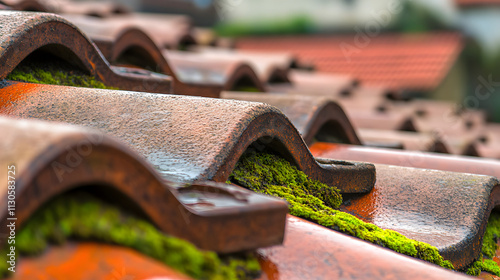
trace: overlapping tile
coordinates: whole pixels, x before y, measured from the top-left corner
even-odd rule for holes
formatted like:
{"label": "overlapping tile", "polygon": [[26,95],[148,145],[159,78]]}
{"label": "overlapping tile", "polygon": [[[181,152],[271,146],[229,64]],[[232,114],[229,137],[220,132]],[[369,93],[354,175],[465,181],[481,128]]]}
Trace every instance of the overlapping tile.
{"label": "overlapping tile", "polygon": [[99,2],[95,1],[89,2],[84,2],[65,0],[3,0],[2,2],[11,7],[12,9],[20,11],[31,11],[55,13],[61,13],[82,14],[99,17],[105,17],[120,14],[126,14],[132,12],[124,6],[116,3],[108,2]]}
{"label": "overlapping tile", "polygon": [[[9,132],[0,140],[1,150],[0,161],[4,167],[15,164],[16,174],[16,223],[21,225],[45,202],[63,192],[82,187],[96,192],[99,196],[112,197],[117,202],[137,206],[164,232],[191,241],[200,248],[226,253],[258,248],[264,246],[280,244],[283,240],[285,215],[287,211],[287,205],[282,201],[225,185],[212,183],[192,185],[187,187],[172,183],[163,178],[141,157],[123,145],[97,131],[36,121],[17,120],[0,117],[0,130]],[[6,233],[8,221],[8,208],[4,206],[0,212],[2,219],[2,233]],[[7,184],[3,184],[2,205],[7,206]],[[0,175],[2,181],[7,182],[7,171]],[[7,239],[2,237],[0,245],[6,245]],[[193,200],[194,193],[199,200]],[[190,221],[184,220],[187,214]]]}
{"label": "overlapping tile", "polygon": [[365,129],[358,129],[358,134],[367,146],[382,146],[391,144],[396,145],[401,145],[402,149],[414,151],[425,151],[443,153],[449,153],[449,148],[435,135],[428,133],[421,133],[402,131],[381,130]]}
{"label": "overlapping tile", "polygon": [[353,125],[357,129],[365,128],[368,129],[390,130],[413,131],[417,131],[415,127],[414,120],[412,117],[404,113],[396,112],[372,112],[364,110],[354,109],[347,109],[346,112]]}
{"label": "overlapping tile", "polygon": [[90,73],[108,86],[129,90],[147,91],[165,93],[171,92],[171,81],[170,77],[147,71],[137,71],[121,67],[110,67],[108,63],[95,48],[88,38],[83,34],[72,24],[60,17],[52,14],[8,11],[0,11],[0,18],[1,25],[0,32],[0,62],[3,66],[0,72],[0,79],[4,79],[23,59],[37,51],[43,51],[59,57]]}
{"label": "overlapping tile", "polygon": [[137,28],[143,30],[160,48],[175,49],[184,48],[188,45],[197,44],[191,34],[192,25],[190,19],[181,15],[171,15],[149,14],[134,13],[104,18],[89,17],[84,15],[62,14],[62,16],[77,26],[91,38],[97,42],[99,46],[106,45],[111,45],[121,33],[130,28]]}
{"label": "overlapping tile", "polygon": [[161,174],[170,179],[181,182],[189,182],[210,180],[225,182],[242,154],[250,147],[256,149],[268,148],[279,153],[311,177],[338,188],[345,193],[367,192],[373,187],[375,172],[373,165],[331,161],[318,163],[314,159],[297,131],[284,115],[275,108],[266,104],[215,99],[104,90],[51,86],[9,82],[0,89],[0,113],[25,118],[36,118],[61,121],[96,128],[117,137],[137,150],[151,162]]}
{"label": "overlapping tile", "polygon": [[469,127],[466,121],[459,117],[452,117],[449,119],[437,118],[415,117],[413,121],[416,131],[427,133],[432,133],[440,136],[446,144],[452,154],[478,156],[475,145],[476,140],[485,136],[480,128]]}
{"label": "overlapping tile", "polygon": [[313,62],[318,71],[352,75],[360,79],[363,84],[370,85],[382,85],[398,89],[404,89],[416,91],[435,89],[444,78],[458,57],[463,47],[462,38],[458,32],[437,32],[435,33],[405,34],[381,34],[370,39],[362,49],[355,43],[356,37],[352,35],[336,35],[326,36],[322,35],[304,36],[256,37],[241,38],[237,40],[236,48],[244,50],[277,51],[286,51],[296,55],[299,60]]}
{"label": "overlapping tile", "polygon": [[261,264],[265,273],[261,279],[271,279],[275,280],[284,279],[472,279],[465,275],[440,268],[434,265],[404,256],[357,239],[322,227],[289,215],[284,245],[257,250],[261,257]]}
{"label": "overlapping tile", "polygon": [[490,123],[484,125],[481,129],[481,134],[479,138],[475,142],[470,145],[473,147],[468,147],[468,149],[473,149],[477,152],[477,156],[483,157],[490,158],[500,159],[500,127],[498,124]]}
{"label": "overlapping tile", "polygon": [[[3,82],[0,92],[0,113],[21,117],[63,121],[95,128],[118,137],[137,150],[153,164],[163,177],[182,182],[198,182],[206,180],[225,181],[240,156],[248,149],[270,149],[286,158],[314,178],[338,187],[346,193],[370,192],[365,195],[347,195],[345,209],[385,228],[395,229],[410,237],[437,245],[444,255],[461,269],[479,255],[482,235],[488,214],[499,201],[496,178],[378,165],[377,182],[374,189],[370,190],[375,178],[375,171],[372,165],[329,160],[314,160],[296,130],[280,112],[267,105],[233,101],[157,95],[144,93],[93,90]],[[266,95],[235,93],[221,96],[227,98],[261,101],[278,106],[292,121],[309,145],[314,139],[325,141],[320,129],[330,122],[337,124],[329,130],[342,133],[342,142],[357,144],[361,142],[340,107],[323,96],[335,96],[341,105],[346,107],[356,126],[380,129],[429,131],[420,117],[438,112],[420,114],[418,110],[392,110],[391,106],[385,107],[389,94],[386,89],[374,90],[372,86],[360,86],[350,77],[339,80],[334,90],[325,89],[321,76],[314,73],[294,72],[288,77],[288,64],[279,74],[270,74],[273,62],[255,66],[255,73],[248,64],[240,71],[242,57],[200,59],[199,54],[163,51],[163,48],[175,48],[154,40],[140,28],[131,28],[95,39],[107,57],[115,63],[153,69],[174,76],[174,93],[218,97],[221,91],[248,87],[254,90],[264,91],[264,82],[289,94]],[[265,268],[278,269],[279,277],[274,272],[266,274],[268,278],[289,279],[290,274],[324,277],[346,273],[353,277],[361,277],[358,262],[345,263],[334,256],[338,251],[344,255],[356,251],[355,258],[385,251],[357,241],[352,243],[355,249],[347,250],[332,239],[342,237],[335,232],[289,217],[293,225],[290,232],[293,237],[284,247],[260,250]],[[391,275],[398,277],[433,272],[435,278],[460,276],[405,258],[390,253],[386,256],[389,261],[380,263],[366,261],[365,278]],[[304,251],[320,260],[317,271],[303,271],[298,268],[304,258],[296,259],[293,254],[298,250]],[[437,158],[435,165],[450,164],[452,171],[473,172],[469,165],[477,163],[470,159],[458,158],[464,165],[457,164],[450,158]],[[242,194],[238,191],[221,186],[205,185],[182,190],[196,192],[209,188],[222,190],[238,204]],[[392,137],[406,143],[407,148],[423,140],[436,146],[440,140],[431,135],[426,138],[406,138],[396,131]],[[460,120],[466,129],[482,127],[481,115],[472,114]],[[313,97],[296,97],[291,92],[309,89]],[[312,231],[311,242],[304,248],[299,245]],[[182,191],[177,189],[172,191],[182,204]],[[329,240],[325,248],[318,248],[319,239]],[[479,170],[489,165],[490,161],[480,161]],[[123,58],[133,58],[142,62],[142,66]],[[278,75],[284,85],[272,84]],[[435,155],[423,154],[423,159],[434,159]],[[404,263],[406,275],[396,263]],[[80,57],[84,64],[93,62]],[[420,154],[406,153],[407,158]],[[431,163],[421,168],[434,168]],[[282,77],[291,78],[292,84]],[[206,211],[201,204],[197,209]],[[495,162],[490,167],[498,169]],[[322,272],[335,266],[333,270]],[[327,76],[324,81],[331,82]]]}
{"label": "overlapping tile", "polygon": [[364,161],[383,164],[411,167],[431,169],[464,173],[481,174],[500,178],[500,162],[496,160],[465,156],[447,155],[417,151],[401,151],[390,149],[386,149],[327,143],[315,143],[309,147],[314,156],[332,158],[343,160]]}
{"label": "overlapping tile", "polygon": [[182,53],[169,53],[159,48],[159,46],[143,29],[135,27],[125,27],[115,38],[107,40],[93,38],[105,56],[112,64],[143,68],[153,70],[171,76],[173,80],[173,93],[177,94],[210,97],[219,97],[221,90],[230,90],[250,88],[260,91],[266,90],[254,70],[247,64],[239,61],[229,62],[214,60],[210,60],[204,62],[190,56],[183,56]]}
{"label": "overlapping tile", "polygon": [[168,62],[178,82],[174,84],[174,93],[179,94],[200,95],[199,93],[204,91],[199,87],[203,87],[211,91],[211,95],[205,94],[202,96],[218,97],[222,90],[233,90],[262,92],[266,90],[265,87],[252,67],[240,60],[233,60],[227,61],[206,57],[202,58],[195,55],[184,52],[179,52],[164,50],[163,55]]}
{"label": "overlapping tile", "polygon": [[285,84],[290,83],[289,74],[290,69],[296,62],[293,56],[285,53],[278,54],[251,52],[239,51],[202,46],[194,46],[189,48],[189,52],[185,53],[186,55],[191,56],[195,59],[202,61],[206,59],[214,61],[243,62],[248,64],[254,69],[262,83],[267,84]]}
{"label": "overlapping tile", "polygon": [[330,99],[326,97],[320,98],[305,96],[282,94],[251,94],[239,92],[223,92],[220,98],[262,102],[274,106],[281,110],[292,122],[308,145],[316,141],[342,143],[362,145],[355,131],[341,107]]}
{"label": "overlapping tile", "polygon": [[22,11],[27,11],[48,12],[52,12],[56,10],[57,9],[57,5],[55,1],[51,1],[25,0],[3,0],[2,2],[10,8],[15,10]]}
{"label": "overlapping tile", "polygon": [[485,132],[484,128],[486,121],[485,113],[481,111],[460,108],[455,104],[449,102],[425,100],[411,100],[413,101],[400,102],[396,101],[392,102],[385,102],[382,106],[385,112],[397,112],[397,114],[407,115],[412,117],[412,122],[416,131],[419,132],[436,135],[448,149],[449,153],[460,155],[465,155],[478,156],[476,141],[485,137]]}
{"label": "overlapping tile", "polygon": [[279,92],[295,94],[305,94],[314,96],[319,95],[324,95],[332,97],[345,96],[349,94],[352,89],[358,87],[359,81],[349,76],[345,75],[327,74],[301,70],[292,69],[288,74],[289,79],[291,83],[272,84],[268,85],[268,90],[271,92]]}
{"label": "overlapping tile", "polygon": [[[437,247],[445,258],[451,260],[456,268],[462,268],[469,264],[480,256],[483,235],[491,210],[500,204],[500,196],[498,180],[500,165],[497,161],[489,161],[470,158],[410,152],[401,152],[389,150],[321,143],[317,143],[310,148],[315,156],[340,159],[361,160],[412,167],[414,168],[377,165],[377,184],[369,195],[352,197],[344,204],[343,209],[365,220],[386,228],[395,230],[417,240],[426,242]],[[437,171],[433,169],[482,174],[496,177]]]}

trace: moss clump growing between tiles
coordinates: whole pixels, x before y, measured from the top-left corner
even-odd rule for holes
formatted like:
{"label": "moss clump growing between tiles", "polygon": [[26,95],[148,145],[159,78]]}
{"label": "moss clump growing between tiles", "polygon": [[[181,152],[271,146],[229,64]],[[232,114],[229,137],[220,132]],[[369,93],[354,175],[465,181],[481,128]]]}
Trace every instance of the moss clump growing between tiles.
{"label": "moss clump growing between tiles", "polygon": [[496,255],[496,251],[498,248],[497,242],[500,235],[500,213],[496,212],[492,212],[489,218],[486,230],[484,235],[483,242],[482,251],[485,257],[492,259]]}
{"label": "moss clump growing between tiles", "polygon": [[[248,279],[259,275],[260,267],[257,260],[251,255],[237,257],[231,256],[220,258],[215,252],[201,251],[189,242],[173,237],[165,235],[148,222],[123,213],[116,207],[105,203],[85,193],[80,193],[77,195],[67,195],[57,198],[41,209],[26,223],[18,234],[16,240],[17,255],[34,255],[42,253],[47,247],[49,243],[62,244],[69,239],[98,241],[132,248],[196,279]],[[2,265],[0,274],[7,274],[7,268]]]}
{"label": "moss clump growing between tiles", "polygon": [[492,260],[488,259],[484,259],[481,257],[478,261],[474,262],[466,271],[467,274],[473,276],[479,276],[481,272],[482,271],[487,272],[493,274],[497,276],[500,276],[500,268],[496,262]]}
{"label": "moss clump growing between tiles", "polygon": [[95,77],[89,75],[82,71],[70,66],[66,63],[56,58],[52,58],[51,60],[43,59],[27,59],[17,66],[6,78],[8,80],[44,84],[81,87],[107,89],[117,89],[115,88],[106,86],[103,82],[97,81]]}
{"label": "moss clump growing between tiles", "polygon": [[339,207],[341,203],[341,196],[336,188],[329,187],[319,182],[308,179],[304,173],[298,170],[287,161],[277,156],[264,153],[249,152],[240,159],[230,177],[230,181],[254,191],[286,199],[289,204],[290,214],[300,217],[332,229],[348,234],[406,255],[421,259],[449,269],[454,269],[452,264],[441,256],[436,248],[428,244],[410,239],[392,230],[384,230],[372,224],[364,222],[349,214],[333,209]]}
{"label": "moss clump growing between tiles", "polygon": [[275,155],[264,153],[259,154],[252,152],[243,156],[237,164],[230,178],[232,180],[243,186],[251,189],[255,191],[263,193],[274,186],[284,186],[289,187],[292,193],[297,192],[303,197],[312,199],[314,201],[323,201],[326,206],[333,208],[339,208],[342,202],[342,197],[338,189],[334,187],[330,187],[318,181],[312,180],[287,161]]}
{"label": "moss clump growing between tiles", "polygon": [[496,255],[496,251],[498,247],[497,243],[500,236],[500,213],[496,212],[492,212],[489,218],[488,222],[483,239],[482,252],[483,256],[479,260],[475,262],[468,268],[466,272],[470,275],[477,276],[483,271],[491,273],[497,276],[500,276],[500,268],[496,262],[491,259]]}

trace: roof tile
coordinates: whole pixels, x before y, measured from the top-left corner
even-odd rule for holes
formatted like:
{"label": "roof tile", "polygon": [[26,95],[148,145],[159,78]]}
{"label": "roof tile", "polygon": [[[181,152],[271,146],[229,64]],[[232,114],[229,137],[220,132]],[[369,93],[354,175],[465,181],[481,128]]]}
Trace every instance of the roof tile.
{"label": "roof tile", "polygon": [[[462,36],[455,32],[442,32],[438,33],[414,34],[384,34],[371,38],[365,47],[356,47],[355,40],[355,34],[350,35],[269,37],[254,37],[237,39],[236,47],[243,50],[280,51],[290,52],[300,60],[312,62],[318,71],[350,75],[358,78],[364,83],[371,85],[381,85],[398,89],[421,90],[431,90],[437,87],[446,75],[456,60],[463,47]],[[346,52],[342,44],[348,44],[356,50],[352,52]]]}

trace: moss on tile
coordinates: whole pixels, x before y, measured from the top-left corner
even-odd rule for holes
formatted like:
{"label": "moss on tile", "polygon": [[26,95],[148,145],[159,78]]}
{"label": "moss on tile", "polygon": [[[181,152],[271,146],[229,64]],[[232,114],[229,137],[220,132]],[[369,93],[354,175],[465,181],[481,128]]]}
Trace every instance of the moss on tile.
{"label": "moss on tile", "polygon": [[472,264],[466,271],[467,274],[475,276],[479,275],[481,271],[488,272],[500,277],[500,267],[496,262],[492,260],[495,255],[498,248],[497,242],[500,235],[500,213],[496,212],[492,212],[489,218],[487,226],[485,232],[483,240],[482,248],[482,252],[483,256],[477,261]]}
{"label": "moss on tile", "polygon": [[318,181],[309,179],[307,175],[293,166],[287,161],[273,154],[252,152],[244,155],[236,165],[235,169],[231,175],[230,180],[234,181],[245,187],[249,188],[255,191],[264,192],[269,188],[276,186],[288,186],[292,193],[297,192],[302,197],[310,198],[314,201],[323,201],[326,206],[333,208],[339,208],[342,202],[342,196],[337,188],[328,186]]}
{"label": "moss on tile", "polygon": [[490,216],[488,222],[487,227],[485,231],[483,242],[482,251],[485,257],[492,259],[496,255],[496,251],[498,248],[497,242],[500,235],[500,212],[493,211]]}
{"label": "moss on tile", "polygon": [[298,170],[287,161],[275,155],[264,153],[249,152],[240,159],[230,177],[230,181],[234,183],[257,192],[283,198],[287,200],[289,204],[290,214],[300,217],[324,226],[390,249],[403,254],[424,260],[449,269],[454,269],[452,264],[441,256],[436,248],[428,244],[410,239],[395,231],[382,229],[372,224],[364,222],[354,216],[334,209],[339,207],[342,199],[340,193],[336,188],[327,186],[319,182],[308,179],[304,173]]}
{"label": "moss on tile", "polygon": [[[215,252],[201,251],[187,241],[163,234],[154,226],[148,222],[125,213],[115,206],[106,203],[85,193],[72,194],[59,197],[52,201],[34,214],[17,235],[16,240],[17,255],[37,255],[43,253],[49,244],[64,244],[68,239],[79,240],[89,240],[119,245],[132,248],[196,279],[250,279],[259,275],[260,271],[259,263],[253,255],[231,256],[219,257]],[[0,274],[9,273],[3,262],[0,267]]]}
{"label": "moss on tile", "polygon": [[482,271],[487,272],[493,274],[497,276],[500,276],[500,268],[496,262],[492,260],[488,259],[484,259],[481,257],[480,259],[467,268],[466,272],[468,275],[475,276],[479,276],[481,272]]}
{"label": "moss on tile", "polygon": [[28,58],[17,66],[6,78],[8,80],[44,84],[93,88],[108,89],[117,89],[115,88],[106,86],[105,84],[99,81],[94,77],[80,70],[70,66],[66,63],[57,58],[53,58],[49,61],[46,59],[42,59]]}

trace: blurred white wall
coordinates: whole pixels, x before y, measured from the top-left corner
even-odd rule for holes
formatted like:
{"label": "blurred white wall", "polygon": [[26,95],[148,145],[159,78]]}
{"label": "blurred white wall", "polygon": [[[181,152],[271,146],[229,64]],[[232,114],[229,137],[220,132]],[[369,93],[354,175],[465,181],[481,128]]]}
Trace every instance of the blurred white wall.
{"label": "blurred white wall", "polygon": [[500,51],[500,6],[496,5],[495,6],[471,8],[463,9],[461,13],[461,26],[466,34],[476,39],[487,55],[497,55]]}
{"label": "blurred white wall", "polygon": [[[385,20],[384,15],[389,15],[393,21],[399,15],[397,7],[401,7],[404,0],[271,0],[218,0],[220,5],[225,8],[226,12],[224,18],[228,22],[248,22],[264,20],[267,21],[283,19],[296,15],[305,15],[312,19],[319,27],[330,28],[344,29],[368,23],[373,20],[381,19]],[[418,0],[418,2],[434,10],[448,23],[455,23],[457,20],[457,11],[452,0]]]}
{"label": "blurred white wall", "polygon": [[448,24],[452,26],[458,26],[459,20],[460,19],[459,15],[459,11],[455,4],[455,0],[419,0],[417,1],[413,0],[413,1],[423,5],[429,9],[429,10],[434,11],[439,14],[441,19],[445,21]]}
{"label": "blurred white wall", "polygon": [[269,21],[290,18],[290,16],[297,16],[304,15],[309,17],[320,27],[327,27],[334,26],[340,28],[350,27],[371,18],[373,13],[379,12],[387,8],[387,0],[290,0],[221,0],[218,2],[222,5],[226,4],[227,15],[224,20],[231,21],[241,21],[245,22],[258,21]]}

